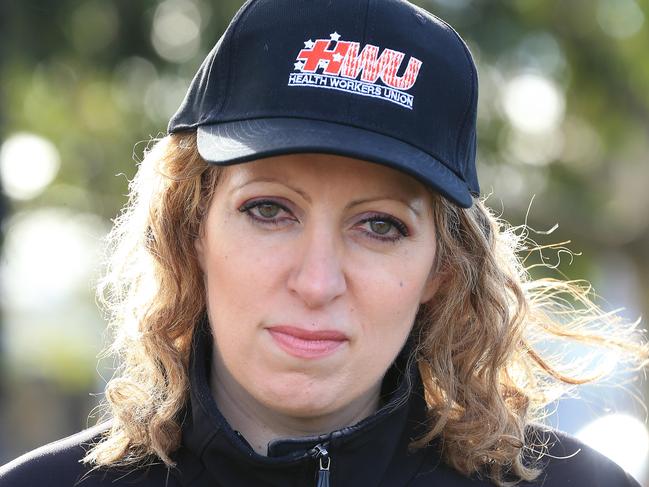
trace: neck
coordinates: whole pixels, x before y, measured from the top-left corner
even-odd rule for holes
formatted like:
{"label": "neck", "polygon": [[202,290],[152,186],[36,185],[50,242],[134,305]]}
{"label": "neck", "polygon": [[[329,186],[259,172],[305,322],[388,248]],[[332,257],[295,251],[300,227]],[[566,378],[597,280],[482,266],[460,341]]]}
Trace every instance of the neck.
{"label": "neck", "polygon": [[267,455],[268,444],[275,439],[314,436],[331,432],[356,423],[369,416],[378,410],[380,398],[380,382],[364,395],[341,409],[325,415],[310,417],[295,417],[277,412],[261,404],[242,388],[226,370],[222,363],[220,365],[213,357],[211,369],[210,387],[216,403],[219,409],[232,428],[242,434],[251,446],[258,454]]}

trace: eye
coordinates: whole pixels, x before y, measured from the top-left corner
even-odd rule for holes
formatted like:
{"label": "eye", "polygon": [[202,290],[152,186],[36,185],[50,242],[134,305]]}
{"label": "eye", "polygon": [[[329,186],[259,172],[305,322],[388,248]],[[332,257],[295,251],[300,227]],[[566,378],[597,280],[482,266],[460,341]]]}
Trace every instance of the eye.
{"label": "eye", "polygon": [[364,227],[369,229],[364,231],[368,237],[381,241],[388,242],[395,242],[405,237],[409,236],[409,232],[405,224],[397,219],[387,215],[375,215],[364,219],[359,223]]}
{"label": "eye", "polygon": [[[244,203],[239,209],[239,212],[246,213],[248,217],[256,223],[264,225],[279,225],[287,221],[295,221],[296,219],[286,207],[275,201],[269,200],[255,200]],[[284,216],[281,214],[287,214]]]}
{"label": "eye", "polygon": [[262,217],[267,218],[272,218],[276,216],[282,210],[277,204],[269,203],[261,203],[256,206],[258,212]]}
{"label": "eye", "polygon": [[369,222],[371,227],[372,231],[380,235],[384,235],[388,234],[393,227],[392,223],[388,221],[382,220],[373,220]]}

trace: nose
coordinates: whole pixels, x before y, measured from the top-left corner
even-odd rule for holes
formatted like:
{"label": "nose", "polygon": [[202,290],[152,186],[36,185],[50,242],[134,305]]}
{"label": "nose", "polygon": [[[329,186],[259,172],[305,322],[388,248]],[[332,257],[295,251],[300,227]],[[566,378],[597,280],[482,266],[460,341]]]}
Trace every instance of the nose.
{"label": "nose", "polygon": [[342,264],[341,251],[341,244],[336,241],[335,233],[325,228],[319,228],[303,232],[300,237],[302,241],[295,256],[295,265],[290,274],[288,281],[289,290],[294,293],[310,308],[319,308],[329,303],[339,296],[345,293],[347,286],[346,278]]}

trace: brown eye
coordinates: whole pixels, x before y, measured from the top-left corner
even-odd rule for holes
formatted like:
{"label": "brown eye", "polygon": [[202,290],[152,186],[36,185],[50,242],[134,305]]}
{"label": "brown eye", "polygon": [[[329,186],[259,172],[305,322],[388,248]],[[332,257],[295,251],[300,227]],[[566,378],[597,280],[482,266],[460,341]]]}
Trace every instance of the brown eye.
{"label": "brown eye", "polygon": [[278,205],[270,203],[262,203],[257,206],[257,209],[260,215],[265,218],[272,218],[276,216],[281,209]]}
{"label": "brown eye", "polygon": [[370,220],[370,226],[371,230],[377,234],[381,235],[385,235],[389,233],[393,226],[391,222],[382,220]]}

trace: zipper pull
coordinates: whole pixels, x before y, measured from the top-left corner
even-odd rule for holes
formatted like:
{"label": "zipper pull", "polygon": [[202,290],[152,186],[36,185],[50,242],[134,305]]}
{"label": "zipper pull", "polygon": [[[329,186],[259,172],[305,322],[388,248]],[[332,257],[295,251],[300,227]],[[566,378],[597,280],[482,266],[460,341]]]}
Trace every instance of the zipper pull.
{"label": "zipper pull", "polygon": [[318,443],[309,453],[314,459],[319,461],[319,468],[316,475],[316,487],[330,487],[330,471],[331,459],[327,450],[324,445]]}

